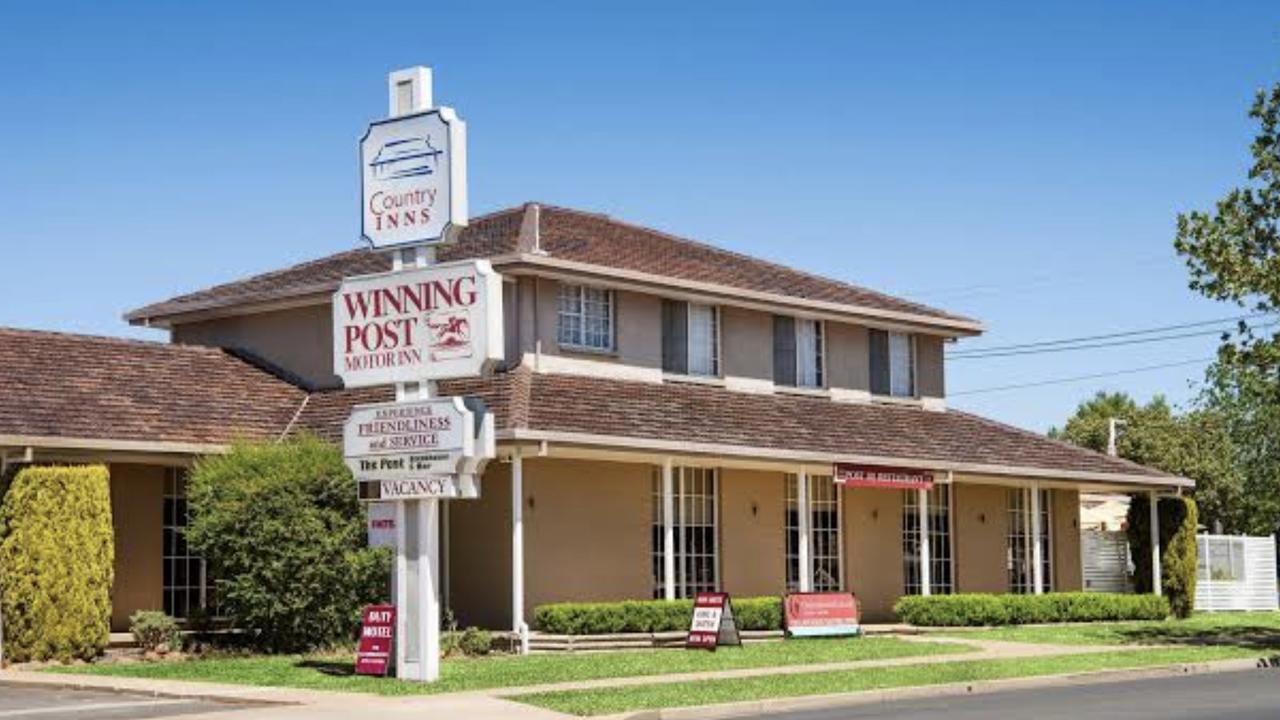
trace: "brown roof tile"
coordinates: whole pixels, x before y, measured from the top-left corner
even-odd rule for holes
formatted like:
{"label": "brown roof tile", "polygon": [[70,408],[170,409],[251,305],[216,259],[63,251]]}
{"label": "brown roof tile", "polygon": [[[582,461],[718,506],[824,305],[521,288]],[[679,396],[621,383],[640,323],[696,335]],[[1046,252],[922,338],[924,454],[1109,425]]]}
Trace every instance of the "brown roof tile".
{"label": "brown roof tile", "polygon": [[[810,301],[820,301],[860,308],[911,314],[943,321],[973,323],[967,318],[849,284],[592,213],[540,205],[539,246],[552,260],[565,260],[617,270],[641,272],[656,276],[704,283]],[[390,262],[387,255],[366,250],[352,250],[307,263],[195,292],[134,310],[125,317],[136,322],[179,314],[256,302],[286,299],[335,291],[342,277],[389,270]],[[446,261],[508,254],[531,249],[532,222],[528,222],[531,204],[474,218],[456,245],[440,250],[440,259]]]}
{"label": "brown roof tile", "polygon": [[271,438],[282,434],[302,402],[306,392],[222,350],[111,338],[0,328],[0,435],[43,436],[80,439],[220,444],[239,438]]}

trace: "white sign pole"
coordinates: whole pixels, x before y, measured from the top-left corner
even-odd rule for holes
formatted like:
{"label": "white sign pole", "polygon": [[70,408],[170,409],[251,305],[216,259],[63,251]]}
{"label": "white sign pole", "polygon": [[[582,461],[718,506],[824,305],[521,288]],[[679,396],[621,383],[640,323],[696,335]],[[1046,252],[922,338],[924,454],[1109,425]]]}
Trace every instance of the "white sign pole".
{"label": "white sign pole", "polygon": [[[438,499],[397,501],[397,548],[396,577],[397,633],[396,654],[398,678],[430,682],[439,679],[439,607],[435,574],[438,561]],[[431,73],[427,67],[392,72],[389,77],[390,107],[392,118],[428,110],[432,105]],[[424,246],[404,248],[395,252],[392,268],[398,272],[425,266],[434,261],[434,248]],[[430,398],[435,394],[434,382],[420,383],[396,383],[396,398],[398,402]]]}

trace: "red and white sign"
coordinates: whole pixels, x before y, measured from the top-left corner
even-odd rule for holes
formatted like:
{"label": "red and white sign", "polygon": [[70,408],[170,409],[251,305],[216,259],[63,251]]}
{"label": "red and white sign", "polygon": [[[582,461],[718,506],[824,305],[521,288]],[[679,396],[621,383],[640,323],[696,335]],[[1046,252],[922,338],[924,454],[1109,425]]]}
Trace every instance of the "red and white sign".
{"label": "red and white sign", "polygon": [[415,114],[393,118],[372,123],[360,143],[362,198],[362,236],[376,248],[446,242],[467,222],[466,140],[465,125],[451,108],[443,107]]}
{"label": "red and white sign", "polygon": [[790,636],[827,636],[854,635],[859,632],[859,619],[856,598],[850,593],[822,592],[820,593],[794,593],[786,595],[784,603],[785,627]]}
{"label": "red and white sign", "polygon": [[396,625],[396,608],[392,605],[376,605],[366,607],[363,612],[362,624],[355,663],[355,674],[370,675],[385,676],[390,666]]}
{"label": "red and white sign", "polygon": [[394,548],[396,544],[396,510],[394,502],[372,502],[364,504],[367,515],[367,539],[369,547],[389,547]]}
{"label": "red and white sign", "polygon": [[487,260],[475,260],[345,279],[332,301],[334,336],[334,370],[348,388],[478,376],[493,363],[503,360],[502,280]]}
{"label": "red and white sign", "polygon": [[928,470],[857,464],[838,463],[834,465],[833,476],[835,484],[853,487],[864,487],[902,489],[932,489],[934,482],[934,473]]}
{"label": "red and white sign", "polygon": [[728,593],[719,592],[698,592],[695,597],[690,629],[686,639],[686,647],[692,649],[708,649],[714,651],[718,645],[739,645],[741,644]]}

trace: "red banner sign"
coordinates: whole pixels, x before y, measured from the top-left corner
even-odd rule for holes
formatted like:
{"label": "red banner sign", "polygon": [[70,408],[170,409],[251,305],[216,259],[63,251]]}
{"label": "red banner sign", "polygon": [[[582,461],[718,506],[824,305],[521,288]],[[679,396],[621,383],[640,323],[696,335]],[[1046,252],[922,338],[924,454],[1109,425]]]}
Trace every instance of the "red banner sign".
{"label": "red banner sign", "polygon": [[822,592],[820,593],[793,593],[786,596],[784,604],[785,623],[788,634],[794,636],[815,636],[856,635],[859,631],[859,619],[856,598],[850,593]]}
{"label": "red banner sign", "polygon": [[932,471],[917,469],[838,463],[834,465],[833,476],[835,484],[857,487],[891,488],[896,489],[932,489],[934,482],[934,476]]}
{"label": "red banner sign", "polygon": [[355,674],[385,676],[391,663],[393,642],[396,623],[396,608],[392,605],[376,605],[366,607],[363,612],[362,627],[358,645],[355,666]]}

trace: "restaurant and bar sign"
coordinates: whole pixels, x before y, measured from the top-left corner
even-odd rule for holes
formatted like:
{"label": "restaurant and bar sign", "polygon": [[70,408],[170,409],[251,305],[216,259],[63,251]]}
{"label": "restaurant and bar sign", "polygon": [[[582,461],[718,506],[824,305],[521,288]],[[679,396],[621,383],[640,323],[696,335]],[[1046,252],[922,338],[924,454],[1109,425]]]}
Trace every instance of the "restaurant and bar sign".
{"label": "restaurant and bar sign", "polygon": [[448,242],[460,227],[467,224],[465,125],[450,108],[439,108],[425,112],[371,123],[360,143],[362,202],[362,236],[376,248]]}
{"label": "restaurant and bar sign", "polygon": [[858,464],[836,463],[833,470],[833,479],[836,484],[852,487],[864,487],[902,489],[932,489],[934,482],[934,473],[928,470]]}
{"label": "restaurant and bar sign", "polygon": [[491,365],[503,359],[502,280],[487,260],[475,260],[429,266],[405,271],[346,278],[333,298],[334,370],[348,388],[478,376]]}

